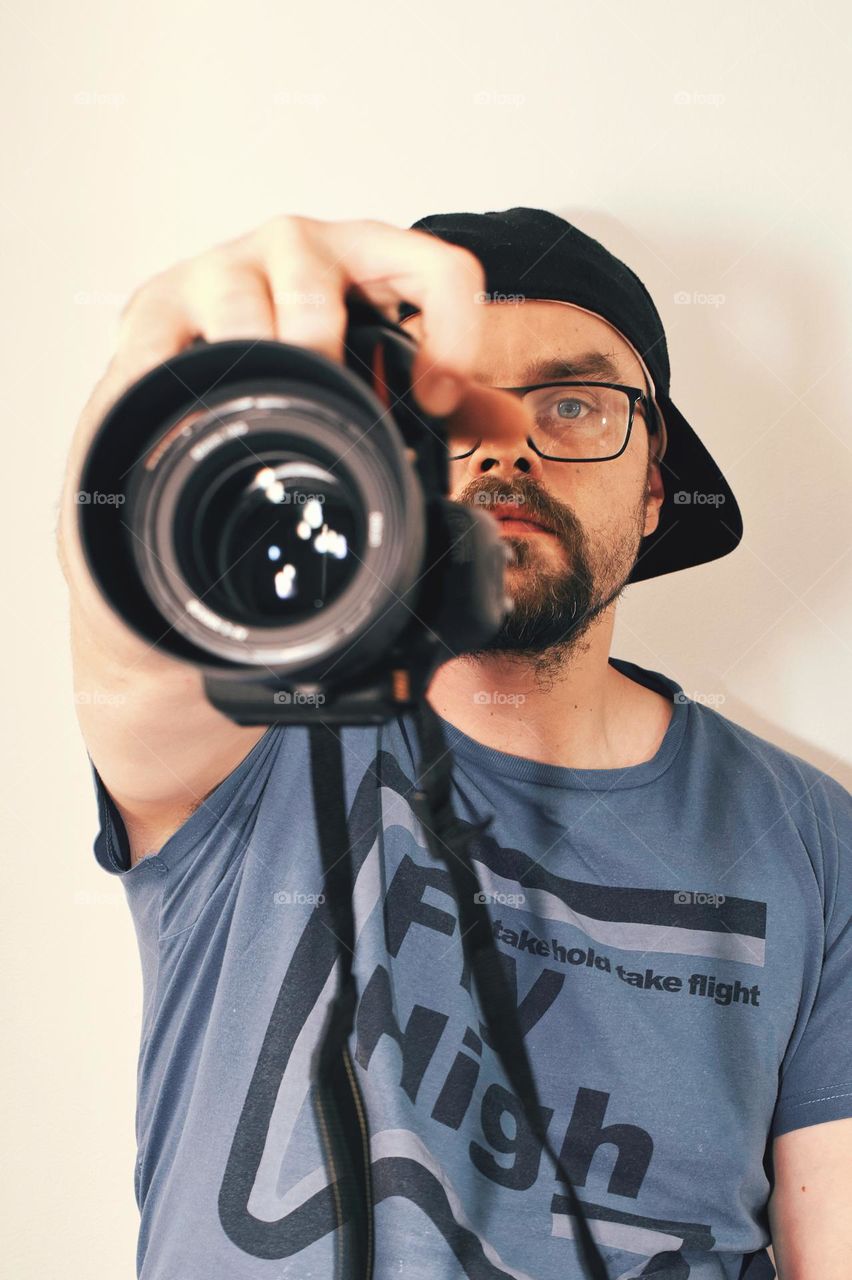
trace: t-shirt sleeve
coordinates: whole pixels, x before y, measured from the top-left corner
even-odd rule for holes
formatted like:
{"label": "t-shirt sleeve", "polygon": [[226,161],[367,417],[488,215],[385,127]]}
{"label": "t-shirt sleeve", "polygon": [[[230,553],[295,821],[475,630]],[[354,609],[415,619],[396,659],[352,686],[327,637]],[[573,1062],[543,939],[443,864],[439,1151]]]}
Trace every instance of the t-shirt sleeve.
{"label": "t-shirt sleeve", "polygon": [[[262,788],[283,730],[283,726],[272,726],[235,767],[184,821],[163,845],[164,861],[170,864],[190,845],[204,840],[228,811]],[[98,830],[93,843],[93,851],[97,862],[106,872],[125,878],[155,854],[148,855],[131,868],[129,841],[125,825],[115,802],[89,755],[97,806]]]}
{"label": "t-shirt sleeve", "polygon": [[130,870],[130,856],[129,841],[123,820],[90,755],[89,758],[96,798],[98,821],[98,831],[94,839],[93,848],[97,863],[107,871],[113,874],[120,874]]}
{"label": "t-shirt sleeve", "polygon": [[772,1137],[802,1127],[852,1116],[852,795],[833,779],[823,774],[816,785],[808,789],[814,821],[805,843],[818,846],[809,851],[822,898],[823,936],[814,938],[816,971],[811,987],[811,1005],[803,1023],[792,1036],[782,1065],[779,1091],[772,1128]]}

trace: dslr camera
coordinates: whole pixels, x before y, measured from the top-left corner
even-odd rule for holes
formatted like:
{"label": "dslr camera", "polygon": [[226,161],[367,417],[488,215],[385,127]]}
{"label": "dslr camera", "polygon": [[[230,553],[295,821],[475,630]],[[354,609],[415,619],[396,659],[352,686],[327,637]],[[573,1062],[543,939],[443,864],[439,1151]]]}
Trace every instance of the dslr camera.
{"label": "dslr camera", "polygon": [[349,300],[344,364],[307,349],[273,341],[197,341],[129,387],[104,416],[88,451],[80,478],[80,493],[108,495],[112,501],[79,502],[78,518],[84,556],[100,592],[124,623],[146,643],[201,670],[206,695],[214,706],[240,725],[287,722],[377,723],[419,703],[437,666],[463,653],[477,650],[496,634],[511,604],[504,587],[505,549],[491,516],[448,499],[448,451],[444,420],[426,414],[412,393],[411,376],[416,345],[410,335],[365,301]]}

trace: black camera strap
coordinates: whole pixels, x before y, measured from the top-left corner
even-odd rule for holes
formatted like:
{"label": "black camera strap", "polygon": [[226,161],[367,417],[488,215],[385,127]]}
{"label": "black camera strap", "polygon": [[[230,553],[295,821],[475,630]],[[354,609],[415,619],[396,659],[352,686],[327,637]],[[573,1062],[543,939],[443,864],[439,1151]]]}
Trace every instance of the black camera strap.
{"label": "black camera strap", "polygon": [[327,924],[339,942],[339,981],[313,1065],[312,1101],[329,1171],[337,1226],[337,1277],[342,1280],[373,1280],[373,1205],[369,1135],[366,1112],[349,1052],[349,1039],[353,1029],[357,995],[352,965],[355,943],[353,862],[349,835],[342,746],[338,729],[322,721],[308,727],[314,805],[324,882],[322,909],[328,914]]}
{"label": "black camera strap", "polygon": [[516,1002],[510,989],[502,959],[496,947],[478,876],[469,856],[470,841],[490,824],[490,819],[476,827],[462,823],[454,816],[451,799],[452,761],[439,718],[424,698],[416,711],[422,761],[414,803],[433,856],[445,863],[452,881],[457,902],[462,947],[477,987],[491,1042],[511,1086],[522,1103],[530,1127],[553,1164],[558,1178],[563,1182],[576,1225],[578,1250],[589,1280],[608,1280],[607,1270],[587,1222],[585,1212],[561,1157],[557,1154],[542,1119],[542,1107],[518,1020]]}
{"label": "black camera strap", "polygon": [[[330,725],[322,723],[310,726],[312,781],[324,879],[325,904],[341,948],[340,980],[315,1063],[315,1109],[336,1187],[335,1199],[341,1230],[349,1221],[352,1244],[347,1257],[340,1244],[338,1274],[344,1280],[371,1280],[373,1273],[373,1203],[370,1172],[370,1152],[366,1116],[347,1046],[353,1028],[356,996],[352,964],[354,949],[353,876],[340,737]],[[490,818],[477,825],[461,823],[453,812],[451,796],[452,760],[438,716],[423,697],[415,711],[421,758],[412,804],[433,857],[447,865],[457,902],[461,940],[466,963],[477,989],[491,1043],[535,1135],[563,1183],[575,1221],[578,1249],[588,1280],[608,1280],[606,1268],[569,1175],[548,1134],[513,997],[481,893],[479,880],[469,855],[470,842],[490,825]]]}

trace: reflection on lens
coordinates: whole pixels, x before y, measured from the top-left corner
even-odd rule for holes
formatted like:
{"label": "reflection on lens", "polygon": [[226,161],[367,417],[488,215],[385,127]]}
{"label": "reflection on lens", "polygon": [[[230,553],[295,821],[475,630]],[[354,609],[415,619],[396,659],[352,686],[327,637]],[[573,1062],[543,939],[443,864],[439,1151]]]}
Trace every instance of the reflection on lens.
{"label": "reflection on lens", "polygon": [[351,581],[363,556],[363,524],[357,501],[343,479],[322,465],[290,455],[242,452],[227,468],[218,457],[216,472],[187,491],[179,524],[185,536],[178,540],[178,554],[188,579],[210,607],[245,625],[268,626],[304,622],[337,598]]}

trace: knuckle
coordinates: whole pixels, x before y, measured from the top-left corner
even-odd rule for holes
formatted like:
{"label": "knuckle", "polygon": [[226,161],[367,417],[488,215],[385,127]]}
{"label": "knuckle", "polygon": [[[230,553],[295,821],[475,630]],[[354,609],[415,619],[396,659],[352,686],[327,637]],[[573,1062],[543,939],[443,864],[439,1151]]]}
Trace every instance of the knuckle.
{"label": "knuckle", "polygon": [[370,233],[384,234],[394,229],[391,224],[379,219],[366,218],[348,220],[337,225],[351,235],[359,236]]}
{"label": "knuckle", "polygon": [[172,298],[179,286],[181,267],[174,266],[157,273],[136,287],[119,313],[120,324],[132,323],[141,313],[146,312],[155,304]]}
{"label": "knuckle", "polygon": [[485,271],[481,262],[472,251],[460,245],[446,241],[418,229],[412,229],[411,234],[421,238],[421,243],[433,257],[433,269],[452,283],[459,282],[465,290],[469,288],[474,291],[481,289],[485,278]]}
{"label": "knuckle", "polygon": [[459,245],[451,245],[449,258],[454,272],[467,283],[479,285],[484,281],[485,275],[483,264],[471,250]]}
{"label": "knuckle", "polygon": [[278,250],[291,248],[296,249],[306,246],[310,237],[310,226],[313,220],[299,215],[281,214],[273,217],[262,224],[258,229],[256,235],[261,243],[270,244]]}
{"label": "knuckle", "polygon": [[250,278],[243,272],[226,268],[210,270],[205,282],[205,299],[206,305],[219,311],[241,309],[253,302],[255,293]]}
{"label": "knuckle", "polygon": [[119,324],[124,326],[131,322],[149,296],[152,282],[149,280],[137,286],[132,292],[119,313]]}
{"label": "knuckle", "polygon": [[303,270],[295,269],[282,278],[271,281],[271,295],[276,308],[293,309],[298,308],[313,309],[326,306],[331,300],[328,289],[322,287],[322,283],[313,275]]}
{"label": "knuckle", "polygon": [[219,287],[219,282],[226,281],[233,272],[234,264],[234,255],[225,246],[216,246],[188,260],[183,266],[178,278],[181,286],[190,291],[200,289],[209,290],[212,285]]}

